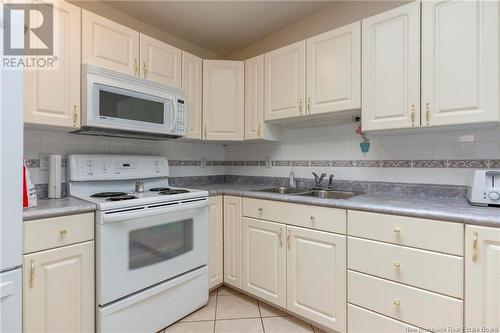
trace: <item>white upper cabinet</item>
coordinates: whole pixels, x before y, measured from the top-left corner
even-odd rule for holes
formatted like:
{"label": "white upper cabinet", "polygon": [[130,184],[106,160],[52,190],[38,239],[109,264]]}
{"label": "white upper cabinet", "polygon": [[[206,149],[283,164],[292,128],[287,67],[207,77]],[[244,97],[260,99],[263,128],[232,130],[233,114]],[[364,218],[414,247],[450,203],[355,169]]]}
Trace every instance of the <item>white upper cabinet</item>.
{"label": "white upper cabinet", "polygon": [[262,138],[262,133],[264,122],[264,56],[261,55],[245,61],[245,140],[258,139]]}
{"label": "white upper cabinet", "polygon": [[46,125],[77,129],[80,125],[80,70],[81,62],[80,58],[81,40],[81,8],[65,2],[59,1],[53,3],[54,15],[54,54],[57,58],[54,69],[46,70],[25,70],[24,91],[24,121],[29,124]]}
{"label": "white upper cabinet", "polygon": [[203,60],[203,138],[207,140],[236,141],[244,139],[244,61],[217,60]]}
{"label": "white upper cabinet", "polygon": [[245,140],[257,140],[261,139],[268,140],[278,140],[282,132],[280,126],[264,122],[264,56],[261,55],[245,61]]}
{"label": "white upper cabinet", "polygon": [[141,77],[167,85],[180,88],[181,87],[182,55],[182,50],[155,39],[143,34],[140,34],[140,48],[141,70]]}
{"label": "white upper cabinet", "polygon": [[82,14],[82,63],[88,63],[113,70],[133,75],[139,75],[140,68],[139,49],[139,32],[97,15],[83,9]]}
{"label": "white upper cabinet", "polygon": [[483,328],[487,328],[491,331],[500,327],[500,229],[476,226],[466,226],[465,267],[465,327],[478,329]]}
{"label": "white upper cabinet", "polygon": [[182,88],[186,90],[187,98],[187,130],[186,137],[193,139],[202,139],[202,74],[203,60],[196,56],[183,51],[182,54]]}
{"label": "white upper cabinet", "polygon": [[306,95],[305,80],[305,74],[306,68],[305,63],[306,41],[300,41],[300,42],[292,44],[265,54],[265,120],[274,120],[295,117],[302,115],[305,111],[305,99]]}
{"label": "white upper cabinet", "polygon": [[500,76],[499,71],[499,29],[500,3],[496,1],[422,1],[422,126],[448,125],[487,122],[500,120],[499,85]]}
{"label": "white upper cabinet", "polygon": [[361,22],[357,22],[307,39],[307,91],[306,110],[307,114],[317,114],[356,109],[361,107],[360,87],[361,83]]}
{"label": "white upper cabinet", "polygon": [[362,20],[362,124],[364,131],[375,130],[405,128],[419,126],[420,120],[420,2],[414,2]]}

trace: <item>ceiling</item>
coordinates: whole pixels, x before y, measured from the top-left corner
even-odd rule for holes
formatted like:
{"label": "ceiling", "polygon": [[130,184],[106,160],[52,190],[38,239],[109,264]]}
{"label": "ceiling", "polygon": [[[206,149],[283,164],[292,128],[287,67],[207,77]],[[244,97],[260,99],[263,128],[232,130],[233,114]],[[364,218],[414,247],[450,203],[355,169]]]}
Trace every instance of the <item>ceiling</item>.
{"label": "ceiling", "polygon": [[127,1],[101,0],[109,6],[147,23],[198,46],[225,57],[279,30],[284,27],[316,12],[329,5],[332,2],[311,0],[305,1],[170,1]]}

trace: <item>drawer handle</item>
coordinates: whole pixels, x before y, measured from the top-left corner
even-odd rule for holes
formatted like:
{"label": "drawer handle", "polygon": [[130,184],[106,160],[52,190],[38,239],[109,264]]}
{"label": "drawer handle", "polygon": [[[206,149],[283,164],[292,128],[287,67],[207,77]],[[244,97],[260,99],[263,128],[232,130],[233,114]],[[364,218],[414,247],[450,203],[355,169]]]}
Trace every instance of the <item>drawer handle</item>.
{"label": "drawer handle", "polygon": [[395,304],[393,305],[399,306],[401,304],[400,300],[396,299],[396,301],[395,299],[393,303]]}
{"label": "drawer handle", "polygon": [[263,208],[258,208],[259,213],[262,213],[263,212]]}
{"label": "drawer handle", "polygon": [[395,234],[399,235],[401,231],[399,227],[395,227],[393,230]]}
{"label": "drawer handle", "polygon": [[68,232],[67,231],[66,229],[60,229],[60,230],[59,232],[62,237],[66,236]]}
{"label": "drawer handle", "polygon": [[473,262],[477,261],[477,251],[478,237],[478,233],[476,232],[474,232],[473,237],[473,249],[472,260]]}
{"label": "drawer handle", "polygon": [[290,249],[291,243],[290,245],[291,241],[291,230],[288,230],[287,239],[287,248]]}
{"label": "drawer handle", "polygon": [[311,223],[313,223],[313,225],[316,221],[316,217],[313,215],[311,216],[310,217]]}
{"label": "drawer handle", "polygon": [[279,235],[280,248],[281,247],[283,247],[282,231],[282,228],[280,228]]}
{"label": "drawer handle", "polygon": [[393,264],[395,268],[400,268],[401,264],[398,262],[394,262],[394,264]]}
{"label": "drawer handle", "polygon": [[33,260],[31,260],[30,274],[29,287],[30,289],[33,288],[34,281],[35,277],[35,261]]}

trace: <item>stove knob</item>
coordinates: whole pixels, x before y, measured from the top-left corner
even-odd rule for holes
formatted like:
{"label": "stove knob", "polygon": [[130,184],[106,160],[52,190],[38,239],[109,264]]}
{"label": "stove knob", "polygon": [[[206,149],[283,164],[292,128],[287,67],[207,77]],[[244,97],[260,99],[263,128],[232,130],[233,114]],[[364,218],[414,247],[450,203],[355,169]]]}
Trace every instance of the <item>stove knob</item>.
{"label": "stove knob", "polygon": [[488,193],[488,196],[490,200],[496,201],[500,200],[500,193],[495,191],[492,191]]}
{"label": "stove knob", "polygon": [[93,175],[94,173],[94,168],[93,167],[89,167],[87,171],[88,175]]}
{"label": "stove knob", "polygon": [[103,162],[101,166],[101,169],[104,171],[106,171],[108,168],[107,164]]}

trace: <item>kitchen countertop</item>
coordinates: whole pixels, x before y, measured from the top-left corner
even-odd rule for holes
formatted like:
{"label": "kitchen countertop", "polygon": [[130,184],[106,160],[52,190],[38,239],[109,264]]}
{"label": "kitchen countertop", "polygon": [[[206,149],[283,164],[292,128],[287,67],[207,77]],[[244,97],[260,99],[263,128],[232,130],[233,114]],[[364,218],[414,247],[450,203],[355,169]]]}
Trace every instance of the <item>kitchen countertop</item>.
{"label": "kitchen countertop", "polygon": [[[261,192],[255,190],[270,188],[270,185],[264,185],[233,183],[220,183],[216,184],[193,186],[189,187],[208,191],[211,196],[222,195],[229,195],[262,199],[322,206],[374,212],[432,219],[478,225],[500,227],[500,208],[471,206],[464,198],[441,198],[437,197],[423,198],[374,194],[363,194],[347,199],[326,199],[306,196]],[[23,216],[24,221],[90,212],[96,210],[96,206],[92,203],[72,197],[67,197],[60,199],[43,199],[38,201],[38,207],[24,209]]]}
{"label": "kitchen countertop", "polygon": [[27,208],[23,209],[23,220],[27,221],[62,216],[78,214],[92,212],[96,210],[96,205],[92,203],[72,197],[66,197],[59,199],[38,199],[38,207]]}
{"label": "kitchen countertop", "polygon": [[426,198],[404,197],[399,196],[362,194],[348,199],[327,199],[305,196],[260,192],[254,191],[272,187],[268,185],[239,184],[222,183],[191,187],[208,191],[211,196],[222,195],[229,195],[263,199],[305,204],[374,212],[433,219],[477,225],[500,227],[500,208],[492,207],[479,207],[470,205],[465,198],[442,198],[436,197]]}

